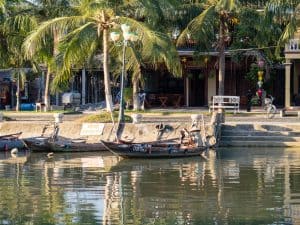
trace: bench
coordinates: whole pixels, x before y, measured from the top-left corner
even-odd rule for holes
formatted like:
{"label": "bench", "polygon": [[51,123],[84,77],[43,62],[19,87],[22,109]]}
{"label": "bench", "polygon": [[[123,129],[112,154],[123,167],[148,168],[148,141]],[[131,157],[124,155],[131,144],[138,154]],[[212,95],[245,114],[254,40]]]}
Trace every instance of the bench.
{"label": "bench", "polygon": [[280,110],[280,116],[281,118],[288,115],[289,113],[289,115],[292,114],[296,115],[299,119],[300,117],[300,107],[291,107],[289,108],[284,108]]}
{"label": "bench", "polygon": [[234,110],[234,113],[239,112],[240,102],[240,97],[238,96],[213,96],[211,104],[209,106],[209,112],[211,112],[211,110],[220,109],[229,109]]}

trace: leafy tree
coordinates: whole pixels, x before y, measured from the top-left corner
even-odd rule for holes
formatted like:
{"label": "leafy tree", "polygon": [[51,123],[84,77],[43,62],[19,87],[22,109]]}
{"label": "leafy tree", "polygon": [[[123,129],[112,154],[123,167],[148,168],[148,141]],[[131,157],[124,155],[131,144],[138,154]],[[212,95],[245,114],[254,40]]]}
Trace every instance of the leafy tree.
{"label": "leafy tree", "polygon": [[7,68],[13,68],[13,75],[15,76],[17,83],[17,91],[16,95],[17,99],[16,110],[19,111],[20,105],[20,89],[22,86],[21,78],[24,78],[26,74],[24,68],[30,66],[30,62],[24,60],[24,56],[21,51],[23,42],[25,38],[32,29],[36,24],[36,21],[30,16],[25,13],[26,5],[19,5],[18,3],[10,2],[12,3],[7,5],[4,17],[2,19],[2,23],[0,27],[1,45],[0,51],[0,55],[2,60],[2,67]]}
{"label": "leafy tree", "polygon": [[282,26],[283,30],[279,39],[278,40],[276,52],[278,56],[279,55],[281,50],[281,47],[293,36],[296,31],[298,26],[299,26],[300,16],[299,18],[300,1],[298,0],[294,1],[290,0],[283,1],[275,0],[269,0],[266,5],[265,9],[266,19],[270,24],[279,24]]}
{"label": "leafy tree", "polygon": [[[25,52],[26,58],[45,64],[47,67],[46,79],[45,86],[44,101],[46,109],[48,110],[50,106],[50,81],[51,75],[54,75],[56,71],[55,57],[58,53],[58,44],[59,40],[62,35],[54,26],[48,32],[42,39],[40,43],[36,43],[32,40],[35,40],[37,33],[37,28],[27,37],[23,45],[23,48]],[[46,21],[63,15],[67,15],[72,12],[70,9],[70,5],[69,1],[65,0],[36,0],[32,5],[31,9],[31,13],[41,21]],[[39,27],[43,27],[43,22]]]}
{"label": "leafy tree", "polygon": [[[231,38],[230,31],[230,27],[235,20],[238,13],[240,9],[240,3],[236,0],[220,0],[215,2],[208,2],[207,8],[191,21],[180,35],[178,39],[178,45],[186,42],[188,36],[190,36],[194,39],[201,40],[202,45],[203,43],[206,48],[211,48],[212,42],[211,40],[215,40],[215,47],[219,53],[218,58],[219,56],[219,84],[218,95],[224,95],[225,66],[225,48],[230,42]],[[215,36],[215,31],[218,31],[217,38],[216,40]]]}
{"label": "leafy tree", "polygon": [[34,55],[38,51],[43,48],[45,43],[44,41],[48,35],[54,36],[54,30],[60,34],[68,34],[64,36],[65,43],[70,42],[62,47],[65,49],[64,55],[58,58],[62,59],[61,63],[64,71],[58,79],[66,80],[70,75],[70,70],[74,62],[78,63],[90,58],[98,53],[99,45],[101,46],[99,39],[102,32],[103,50],[103,64],[104,74],[105,92],[108,111],[112,111],[112,99],[110,87],[110,80],[108,66],[108,39],[109,35],[108,30],[113,24],[113,12],[111,2],[85,0],[78,3],[77,7],[79,15],[60,17],[49,20],[41,24],[32,35],[30,35],[25,43],[25,49],[30,55]]}
{"label": "leafy tree", "polygon": [[140,74],[140,66],[142,63],[141,57],[151,63],[155,63],[163,61],[167,62],[167,67],[175,67],[179,68],[179,63],[172,64],[170,60],[165,60],[170,52],[163,54],[162,50],[166,50],[167,46],[170,42],[167,36],[153,31],[147,26],[141,22],[126,16],[116,16],[125,14],[125,7],[129,7],[133,2],[142,4],[148,1],[130,1],[126,4],[121,1],[114,1],[87,0],[79,2],[75,7],[78,11],[78,15],[65,17],[61,17],[50,20],[40,25],[36,31],[28,38],[25,44],[27,51],[33,55],[43,45],[45,37],[53,30],[57,30],[61,34],[66,34],[61,40],[60,50],[61,54],[57,56],[57,61],[61,64],[63,73],[56,77],[61,82],[68,80],[71,74],[70,71],[73,65],[84,65],[88,59],[92,59],[95,56],[100,54],[100,50],[104,51],[102,55],[104,76],[105,92],[106,102],[108,111],[112,111],[112,100],[110,84],[109,61],[109,47],[117,49],[115,46],[110,46],[109,39],[109,31],[119,29],[118,24],[126,23],[131,25],[132,29],[138,32],[140,37],[137,49],[140,51],[136,51],[132,48],[127,52],[128,56],[128,61],[126,65],[128,69],[133,71],[133,74]]}
{"label": "leafy tree", "polygon": [[[152,0],[152,2],[132,0],[128,11],[128,7],[122,9],[121,14],[130,17],[135,18],[136,21],[143,22],[144,25],[144,30],[154,31],[151,38],[145,41],[141,40],[140,44],[128,50],[128,54],[125,59],[128,59],[127,68],[132,75],[133,93],[133,106],[134,110],[140,110],[140,104],[138,94],[138,87],[140,82],[143,82],[142,68],[146,66],[154,68],[160,67],[164,67],[175,76],[181,76],[181,67],[179,57],[177,51],[168,34],[167,29],[174,22],[170,22],[170,18],[173,18],[174,11],[178,5],[180,5],[179,1],[175,0]],[[139,31],[143,29],[136,27],[133,22],[133,28]],[[143,38],[142,34],[138,33],[138,36]],[[116,53],[121,53],[120,48]],[[121,59],[120,54],[117,58]]]}

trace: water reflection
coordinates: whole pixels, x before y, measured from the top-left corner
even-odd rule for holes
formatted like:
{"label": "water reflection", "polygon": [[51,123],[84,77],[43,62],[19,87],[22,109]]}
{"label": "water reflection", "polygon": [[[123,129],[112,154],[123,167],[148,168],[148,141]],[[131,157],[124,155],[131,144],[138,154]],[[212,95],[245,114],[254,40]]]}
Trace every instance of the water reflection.
{"label": "water reflection", "polygon": [[300,150],[290,149],[223,149],[216,154],[213,150],[207,154],[208,160],[204,160],[199,157],[180,159],[146,160],[123,160],[107,153],[90,153],[54,154],[53,158],[49,158],[44,154],[21,152],[15,158],[8,153],[0,153],[0,224],[300,224],[300,215]]}

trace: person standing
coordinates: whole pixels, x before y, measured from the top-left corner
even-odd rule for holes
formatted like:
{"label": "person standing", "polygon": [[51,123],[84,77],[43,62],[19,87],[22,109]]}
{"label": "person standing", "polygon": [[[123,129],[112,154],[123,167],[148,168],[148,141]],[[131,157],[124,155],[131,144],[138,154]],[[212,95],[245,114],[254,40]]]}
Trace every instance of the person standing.
{"label": "person standing", "polygon": [[246,97],[247,95],[247,112],[250,112],[251,110],[251,104],[252,106],[251,102],[252,98],[252,93],[250,89],[247,91]]}

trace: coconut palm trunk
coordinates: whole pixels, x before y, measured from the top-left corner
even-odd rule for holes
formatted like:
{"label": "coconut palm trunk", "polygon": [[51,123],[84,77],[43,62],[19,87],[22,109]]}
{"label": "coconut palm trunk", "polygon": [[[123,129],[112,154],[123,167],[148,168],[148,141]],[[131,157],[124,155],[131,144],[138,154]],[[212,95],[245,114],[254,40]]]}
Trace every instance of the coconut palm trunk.
{"label": "coconut palm trunk", "polygon": [[[104,78],[105,92],[106,108],[108,112],[112,112],[113,110],[112,98],[111,89],[109,69],[108,58],[109,49],[107,48],[109,47],[108,38],[109,34],[108,27],[104,26],[103,29],[103,66]],[[104,11],[102,11],[102,22],[105,24],[107,22],[106,20]]]}
{"label": "coconut palm trunk", "polygon": [[50,81],[51,71],[48,65],[46,76],[45,86],[44,99],[45,108],[47,111],[50,107],[50,96],[49,92],[50,88]]}
{"label": "coconut palm trunk", "polygon": [[223,20],[221,20],[219,34],[219,66],[218,83],[219,87],[218,88],[218,95],[224,95],[224,91],[225,75],[225,31],[224,33],[225,28],[225,24]]}
{"label": "coconut palm trunk", "polygon": [[[219,66],[218,83],[219,87],[218,88],[218,95],[224,95],[224,91],[225,75],[225,22],[222,18],[220,21],[219,32]],[[224,123],[225,121],[225,112],[224,108],[221,107],[222,103],[220,103],[220,108],[218,108],[218,119],[219,123]]]}
{"label": "coconut palm trunk", "polygon": [[133,79],[132,83],[133,81],[133,109],[139,111],[137,110],[141,110],[141,104],[140,99],[138,95],[138,88],[139,80],[137,79]]}
{"label": "coconut palm trunk", "polygon": [[[50,66],[51,68],[50,62],[48,62],[47,69],[47,71],[45,85],[44,97],[45,111],[49,111],[50,109],[50,103],[51,105],[50,98],[50,87],[51,71]],[[53,57],[54,57],[58,54],[58,50],[59,38],[58,31],[54,29],[53,30]]]}
{"label": "coconut palm trunk", "polygon": [[16,99],[16,111],[20,111],[20,75],[18,71],[17,80],[17,84]]}

